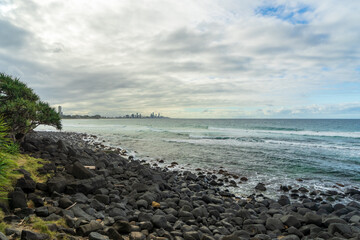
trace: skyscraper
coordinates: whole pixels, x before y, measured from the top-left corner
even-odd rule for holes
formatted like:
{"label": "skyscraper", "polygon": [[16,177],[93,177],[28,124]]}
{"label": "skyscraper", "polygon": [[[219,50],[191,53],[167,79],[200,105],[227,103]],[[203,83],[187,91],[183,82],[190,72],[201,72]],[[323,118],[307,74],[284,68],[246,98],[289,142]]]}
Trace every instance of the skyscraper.
{"label": "skyscraper", "polygon": [[58,112],[60,116],[63,116],[62,107],[60,106],[58,106]]}

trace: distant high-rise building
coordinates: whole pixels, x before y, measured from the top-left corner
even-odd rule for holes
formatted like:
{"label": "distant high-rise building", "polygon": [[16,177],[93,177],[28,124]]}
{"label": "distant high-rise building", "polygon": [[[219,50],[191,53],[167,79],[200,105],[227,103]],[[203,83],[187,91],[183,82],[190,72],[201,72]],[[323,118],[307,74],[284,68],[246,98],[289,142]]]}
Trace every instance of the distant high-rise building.
{"label": "distant high-rise building", "polygon": [[61,106],[58,106],[58,112],[61,117],[63,115],[62,108]]}

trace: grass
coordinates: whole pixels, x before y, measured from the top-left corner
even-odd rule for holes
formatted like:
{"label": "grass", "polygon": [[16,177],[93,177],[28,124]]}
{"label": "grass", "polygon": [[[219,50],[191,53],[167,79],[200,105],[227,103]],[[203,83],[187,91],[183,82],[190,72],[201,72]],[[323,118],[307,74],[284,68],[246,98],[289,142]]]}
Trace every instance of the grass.
{"label": "grass", "polygon": [[27,155],[19,154],[15,154],[15,155],[7,153],[0,153],[0,157],[9,163],[7,169],[5,177],[0,182],[0,199],[6,199],[8,192],[12,191],[17,180],[23,176],[23,175],[15,170],[20,168],[28,171],[31,175],[35,182],[45,182],[51,175],[40,175],[37,171],[37,169],[42,167],[46,163],[48,163],[48,161],[31,157]]}
{"label": "grass", "polygon": [[[4,222],[0,221],[0,232],[5,233],[5,229],[10,226]],[[5,215],[1,209],[0,210],[0,220],[4,218]]]}
{"label": "grass", "polygon": [[30,218],[27,224],[27,226],[32,228],[37,231],[41,233],[44,233],[49,235],[51,239],[55,239],[56,232],[54,232],[50,231],[47,225],[50,224],[54,224],[59,225],[65,227],[67,227],[65,220],[65,219],[62,218],[56,221],[44,221],[43,219],[34,216]]}

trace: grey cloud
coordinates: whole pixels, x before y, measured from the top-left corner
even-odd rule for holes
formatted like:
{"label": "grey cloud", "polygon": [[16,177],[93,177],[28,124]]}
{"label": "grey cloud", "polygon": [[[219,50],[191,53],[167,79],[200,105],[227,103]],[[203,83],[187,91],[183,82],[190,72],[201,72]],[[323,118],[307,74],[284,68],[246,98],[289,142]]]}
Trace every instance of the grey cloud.
{"label": "grey cloud", "polygon": [[26,44],[26,39],[29,34],[26,30],[23,29],[18,27],[7,21],[0,19],[0,30],[1,28],[0,35],[0,48],[4,49],[13,48],[19,48]]}

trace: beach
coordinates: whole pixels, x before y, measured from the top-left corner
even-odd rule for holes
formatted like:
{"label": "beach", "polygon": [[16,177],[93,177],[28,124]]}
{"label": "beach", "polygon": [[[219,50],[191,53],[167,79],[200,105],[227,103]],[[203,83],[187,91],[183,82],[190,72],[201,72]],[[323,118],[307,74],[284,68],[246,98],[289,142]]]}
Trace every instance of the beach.
{"label": "beach", "polygon": [[[22,146],[26,153],[51,161],[38,171],[42,174],[53,174],[46,183],[35,183],[24,172],[24,178],[18,181],[17,188],[11,194],[10,211],[4,220],[15,224],[32,214],[47,220],[64,218],[68,227],[54,226],[59,238],[120,239],[245,239],[358,239],[360,232],[360,220],[359,216],[360,204],[353,199],[358,197],[360,193],[358,189],[348,187],[343,195],[353,200],[346,203],[333,204],[325,200],[323,196],[332,196],[335,192],[314,193],[308,192],[304,189],[296,189],[299,196],[295,201],[290,195],[296,193],[284,182],[280,196],[274,199],[265,196],[266,186],[258,182],[256,189],[250,189],[254,193],[244,197],[237,196],[221,185],[222,181],[215,174],[199,171],[195,173],[188,171],[171,171],[146,162],[123,157],[120,149],[116,150],[106,149],[100,144],[94,145],[88,140],[96,137],[90,135],[75,133],[38,132],[27,137]],[[25,230],[20,231],[15,228],[6,230],[8,234],[18,235],[25,239],[27,235],[37,234],[37,239],[46,239],[46,236],[36,233],[29,233]],[[30,198],[35,204],[34,209],[24,205]],[[238,178],[222,172],[230,180]]]}

